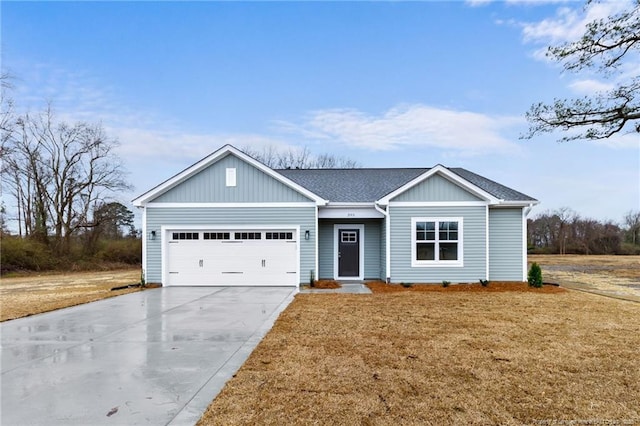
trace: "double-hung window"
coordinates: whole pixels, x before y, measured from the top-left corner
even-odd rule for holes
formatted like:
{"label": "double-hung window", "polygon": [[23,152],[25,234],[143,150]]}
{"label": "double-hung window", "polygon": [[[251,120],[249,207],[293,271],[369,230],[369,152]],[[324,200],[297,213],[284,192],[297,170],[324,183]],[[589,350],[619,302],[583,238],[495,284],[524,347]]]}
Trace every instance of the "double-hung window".
{"label": "double-hung window", "polygon": [[463,219],[460,217],[452,217],[436,218],[421,217],[417,218],[412,218],[412,266],[416,267],[425,266],[463,266],[463,231],[462,233]]}

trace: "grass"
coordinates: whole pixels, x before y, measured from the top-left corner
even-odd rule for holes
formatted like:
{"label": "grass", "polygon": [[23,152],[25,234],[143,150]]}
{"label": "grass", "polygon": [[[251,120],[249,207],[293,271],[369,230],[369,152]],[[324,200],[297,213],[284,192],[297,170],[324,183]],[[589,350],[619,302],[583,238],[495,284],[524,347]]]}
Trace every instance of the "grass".
{"label": "grass", "polygon": [[532,291],[473,292],[448,290],[436,285],[442,291],[415,291],[414,287],[398,292],[368,295],[299,294],[240,370],[208,408],[198,425],[265,424],[434,424],[529,424],[549,420],[614,420],[640,423],[640,304],[571,291],[549,293]]}
{"label": "grass", "polygon": [[99,272],[90,272],[59,274],[47,273],[42,275],[30,274],[25,276],[10,278],[3,277],[0,284],[0,322],[72,306],[132,292],[140,291],[139,287],[115,291],[111,291],[112,287],[140,283],[140,268]]}
{"label": "grass", "polygon": [[640,256],[612,256],[548,255],[529,256],[529,262],[536,262],[543,268],[543,281],[559,283],[568,288],[583,290],[614,297],[620,297],[640,302]]}

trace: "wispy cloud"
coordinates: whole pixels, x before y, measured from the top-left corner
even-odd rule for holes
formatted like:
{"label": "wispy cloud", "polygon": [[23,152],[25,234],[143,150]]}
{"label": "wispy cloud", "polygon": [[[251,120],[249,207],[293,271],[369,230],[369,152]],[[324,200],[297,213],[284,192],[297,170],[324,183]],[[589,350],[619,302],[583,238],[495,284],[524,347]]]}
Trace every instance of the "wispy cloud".
{"label": "wispy cloud", "polygon": [[640,152],[640,139],[638,136],[637,132],[627,132],[629,133],[618,134],[614,135],[609,138],[601,140],[597,140],[589,141],[591,144],[603,147],[611,148],[617,150],[635,150],[636,152]]}
{"label": "wispy cloud", "polygon": [[411,147],[425,147],[438,148],[445,151],[471,155],[499,151],[514,151],[518,149],[516,145],[502,135],[503,130],[522,124],[522,118],[505,116],[497,117],[474,112],[445,109],[419,104],[398,106],[378,115],[373,115],[354,109],[331,109],[312,112],[299,123],[279,122],[279,127],[283,131],[300,134],[307,138],[369,150],[390,150]]}
{"label": "wispy cloud", "polygon": [[119,150],[123,156],[150,159],[169,159],[192,161],[204,157],[225,144],[231,144],[238,148],[250,147],[258,150],[266,146],[273,147],[277,149],[287,149],[292,146],[282,140],[257,134],[200,134],[170,130],[166,130],[143,128],[115,127],[107,127],[109,133],[115,135],[122,143]]}
{"label": "wispy cloud", "polygon": [[574,0],[465,0],[466,4],[472,7],[484,6],[489,4],[498,2],[503,3],[510,5],[531,5],[536,6],[549,4],[566,3]]}
{"label": "wispy cloud", "polygon": [[587,5],[584,9],[581,7],[560,7],[556,12],[555,16],[535,22],[523,22],[519,24],[522,29],[523,37],[525,42],[548,44],[555,44],[574,41],[580,38],[586,29],[587,24],[595,20],[603,19],[609,16],[620,12],[628,8],[631,4],[631,0],[609,0],[601,2],[593,2]]}
{"label": "wispy cloud", "polygon": [[599,92],[603,92],[611,90],[616,86],[614,84],[591,79],[583,79],[581,80],[576,80],[569,84],[569,88],[573,91],[578,94],[587,95],[593,95]]}

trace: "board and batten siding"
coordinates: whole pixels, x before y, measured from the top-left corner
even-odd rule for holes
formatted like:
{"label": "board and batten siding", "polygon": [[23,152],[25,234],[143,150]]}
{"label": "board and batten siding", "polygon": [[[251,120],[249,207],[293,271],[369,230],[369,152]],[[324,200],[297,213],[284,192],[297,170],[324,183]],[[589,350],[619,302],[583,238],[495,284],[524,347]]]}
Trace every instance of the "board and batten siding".
{"label": "board and batten siding", "polygon": [[[391,226],[391,281],[397,283],[401,282],[424,283],[440,283],[444,280],[452,282],[474,282],[486,277],[486,206],[434,207],[417,207],[395,206],[392,203],[389,207]],[[412,235],[413,231],[411,221],[412,217],[463,217],[463,267],[412,267],[411,263],[412,249]]]}
{"label": "board and batten siding", "polygon": [[334,229],[334,225],[364,224],[364,275],[365,279],[379,279],[382,275],[381,257],[380,253],[382,249],[381,244],[381,232],[383,219],[320,219],[319,228],[319,245],[318,249],[319,255],[319,279],[334,279],[334,258],[335,252]]}
{"label": "board and batten siding", "polygon": [[[154,240],[146,240],[147,253],[146,260],[146,280],[150,283],[162,283],[162,251],[163,237],[160,231],[162,226],[192,226],[201,229],[215,228],[215,226],[231,226],[236,225],[244,227],[253,226],[258,227],[268,225],[300,226],[300,234],[298,238],[300,248],[300,283],[309,283],[310,272],[315,270],[315,240],[317,234],[315,220],[316,206],[310,203],[309,207],[235,207],[221,208],[199,207],[146,207],[146,230],[148,236],[152,230],[159,236]],[[309,241],[304,239],[304,234],[307,229],[310,233]]]}
{"label": "board and batten siding", "polygon": [[[261,202],[308,202],[310,199],[260,170],[232,154],[229,154],[203,170],[166,192],[155,198],[152,202],[173,203],[203,203],[207,202],[224,203]],[[226,172],[226,168],[236,168],[236,186],[226,187]]]}
{"label": "board and batten siding", "polygon": [[422,182],[393,198],[393,201],[399,202],[432,201],[482,201],[466,190],[437,174],[435,174]]}
{"label": "board and batten siding", "polygon": [[524,268],[523,223],[522,208],[498,208],[494,209],[489,209],[489,279],[499,281],[522,281]]}

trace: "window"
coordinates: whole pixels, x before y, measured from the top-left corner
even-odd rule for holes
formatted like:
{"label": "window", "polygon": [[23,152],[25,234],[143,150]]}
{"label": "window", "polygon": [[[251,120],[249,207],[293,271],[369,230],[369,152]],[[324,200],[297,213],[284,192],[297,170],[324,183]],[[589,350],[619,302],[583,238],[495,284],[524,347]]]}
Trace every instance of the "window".
{"label": "window", "polygon": [[235,241],[236,240],[260,240],[261,238],[261,233],[259,232],[236,232],[234,236]]}
{"label": "window", "polygon": [[226,186],[229,187],[235,187],[236,185],[236,168],[226,168]]}
{"label": "window", "polygon": [[203,239],[206,240],[229,240],[230,238],[230,233],[228,232],[204,232],[203,235]]}
{"label": "window", "polygon": [[412,266],[463,266],[462,232],[463,218],[412,218]]}
{"label": "window", "polygon": [[344,243],[357,243],[357,232],[355,231],[341,231],[341,242]]}
{"label": "window", "polygon": [[293,238],[293,233],[291,232],[266,232],[264,237],[268,240],[278,240],[276,239],[285,240],[292,240]]}
{"label": "window", "polygon": [[172,239],[175,240],[198,240],[199,238],[199,233],[197,232],[173,232],[172,235]]}

